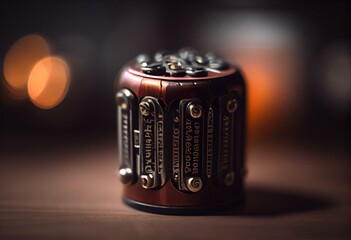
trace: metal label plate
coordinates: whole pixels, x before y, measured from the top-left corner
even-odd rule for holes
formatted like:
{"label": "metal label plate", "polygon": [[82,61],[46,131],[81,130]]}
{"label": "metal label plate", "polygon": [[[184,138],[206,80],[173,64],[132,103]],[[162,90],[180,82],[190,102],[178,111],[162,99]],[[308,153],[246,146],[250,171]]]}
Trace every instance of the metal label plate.
{"label": "metal label plate", "polygon": [[117,110],[117,129],[118,145],[118,149],[120,165],[120,171],[121,181],[124,183],[131,183],[136,180],[135,175],[135,164],[136,152],[134,148],[134,141],[133,130],[136,124],[136,120],[137,116],[136,109],[135,98],[133,94],[130,90],[126,89],[122,89],[116,94]]}
{"label": "metal label plate", "polygon": [[207,118],[207,132],[206,130],[207,135],[206,142],[206,174],[208,178],[211,178],[213,169],[213,157],[214,145],[213,147],[214,139],[214,114],[212,106],[210,106],[208,111]]}
{"label": "metal label plate", "polygon": [[179,102],[175,102],[177,103],[174,103],[171,109],[173,126],[172,129],[172,182],[178,186],[179,180],[180,160],[181,155],[180,151],[181,147],[180,132],[180,125],[179,106]]}
{"label": "metal label plate", "polygon": [[234,182],[235,175],[234,168],[234,163],[236,160],[237,145],[236,136],[236,116],[238,105],[238,97],[234,94],[229,94],[218,98],[219,100],[219,146],[217,170],[217,180],[218,184],[222,185],[231,186]]}
{"label": "metal label plate", "polygon": [[140,147],[140,160],[141,162],[140,171],[143,187],[149,189],[160,187],[165,183],[166,176],[164,162],[164,116],[163,109],[156,98],[150,97],[144,97],[139,106],[139,140],[141,144]]}
{"label": "metal label plate", "polygon": [[204,179],[203,175],[204,165],[203,143],[204,121],[204,111],[201,102],[197,99],[181,100],[179,107],[180,117],[180,128],[181,150],[180,169],[178,187],[181,190],[194,192],[201,191]]}

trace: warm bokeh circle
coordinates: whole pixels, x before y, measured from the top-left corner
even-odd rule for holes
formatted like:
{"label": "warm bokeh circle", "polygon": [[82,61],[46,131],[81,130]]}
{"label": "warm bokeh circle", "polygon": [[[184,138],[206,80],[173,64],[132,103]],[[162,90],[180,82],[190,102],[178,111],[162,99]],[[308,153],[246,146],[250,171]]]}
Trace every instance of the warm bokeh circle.
{"label": "warm bokeh circle", "polygon": [[67,64],[62,58],[51,56],[44,58],[35,64],[29,76],[28,83],[28,93],[31,100],[34,104],[40,108],[47,109],[53,108],[57,105],[63,100],[66,95],[70,82],[70,78],[69,69]]}

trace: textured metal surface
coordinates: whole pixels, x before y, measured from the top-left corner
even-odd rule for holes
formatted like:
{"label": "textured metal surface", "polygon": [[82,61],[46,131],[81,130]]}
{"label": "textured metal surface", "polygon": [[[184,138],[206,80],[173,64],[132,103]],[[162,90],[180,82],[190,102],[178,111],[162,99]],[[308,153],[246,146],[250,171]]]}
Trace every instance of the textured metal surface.
{"label": "textured metal surface", "polygon": [[135,98],[133,94],[130,90],[126,89],[121,89],[116,95],[117,108],[118,130],[118,146],[120,165],[119,174],[122,182],[126,184],[128,183],[132,183],[135,178],[135,173],[133,172],[135,168],[135,158],[134,143],[133,145],[134,138],[133,131],[135,127],[135,120],[132,119],[137,118],[135,107],[136,107]]}
{"label": "textured metal surface", "polygon": [[206,138],[206,174],[208,178],[211,178],[212,176],[214,156],[213,157],[214,147],[214,115],[212,106],[210,106],[208,112],[207,119]]}
{"label": "textured metal surface", "polygon": [[180,166],[181,156],[181,138],[180,140],[181,134],[180,126],[179,105],[179,101],[176,101],[171,108],[172,125],[172,178],[173,182],[177,187],[179,183]]}
{"label": "textured metal surface", "polygon": [[183,77],[187,75],[195,78],[200,77],[206,77],[208,74],[208,72],[218,72],[221,70],[225,70],[229,68],[229,64],[212,53],[202,54],[193,49],[187,49],[182,49],[178,52],[171,52],[163,51],[157,52],[154,56],[153,61],[148,55],[144,54],[139,55],[136,59],[136,68],[141,70],[144,73],[152,75],[160,76]]}
{"label": "textured metal surface", "polygon": [[204,177],[203,173],[204,167],[204,160],[203,143],[204,139],[203,135],[204,129],[204,119],[203,108],[199,99],[187,99],[181,101],[179,107],[180,116],[181,144],[181,148],[180,171],[179,175],[178,188],[185,191],[197,192],[201,190],[204,184]]}
{"label": "textured metal surface", "polygon": [[141,174],[142,186],[147,189],[150,189],[162,186],[165,182],[166,175],[164,163],[164,116],[163,110],[157,99],[150,97],[146,97],[139,103],[139,111],[140,115],[139,119],[140,147],[140,154],[141,168],[140,170]]}
{"label": "textured metal surface", "polygon": [[237,98],[235,94],[230,94],[223,96],[219,97],[219,135],[218,133],[219,150],[217,170],[217,183],[221,185],[222,184],[229,186],[233,184],[235,179],[234,168],[235,161],[238,161],[237,156],[237,151],[238,139],[236,138],[237,134],[236,112],[237,106]]}

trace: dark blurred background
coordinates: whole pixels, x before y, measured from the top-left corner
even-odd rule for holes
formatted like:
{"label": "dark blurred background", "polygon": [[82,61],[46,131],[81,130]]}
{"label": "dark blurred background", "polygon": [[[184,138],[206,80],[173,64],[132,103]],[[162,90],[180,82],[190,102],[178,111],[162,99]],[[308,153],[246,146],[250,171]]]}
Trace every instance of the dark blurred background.
{"label": "dark blurred background", "polygon": [[249,94],[249,122],[248,127],[249,141],[260,142],[272,141],[301,143],[319,147],[346,150],[349,144],[350,135],[349,131],[351,94],[350,4],[345,1],[148,1],[1,1],[0,6],[0,62],[2,67],[7,54],[15,42],[24,37],[34,34],[41,36],[50,45],[50,54],[61,57],[70,69],[70,82],[67,93],[56,106],[50,109],[40,109],[26,97],[16,98],[13,91],[6,86],[6,78],[2,72],[1,97],[1,148],[16,148],[22,138],[26,142],[33,138],[66,139],[82,137],[85,141],[99,136],[113,140],[115,136],[115,106],[113,85],[119,70],[123,64],[140,53],[151,53],[160,49],[176,49],[186,46],[191,46],[200,50],[217,52],[230,61],[241,67],[247,79]]}

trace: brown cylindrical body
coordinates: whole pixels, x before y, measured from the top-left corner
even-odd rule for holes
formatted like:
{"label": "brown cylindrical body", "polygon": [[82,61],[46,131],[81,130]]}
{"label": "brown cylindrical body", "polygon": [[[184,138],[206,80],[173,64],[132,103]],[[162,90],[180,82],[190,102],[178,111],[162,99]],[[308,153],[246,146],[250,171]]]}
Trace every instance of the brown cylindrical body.
{"label": "brown cylindrical body", "polygon": [[[132,206],[143,210],[164,213],[190,213],[200,210],[207,210],[230,205],[239,202],[243,196],[243,181],[245,170],[244,158],[245,100],[245,84],[239,70],[230,65],[219,68],[211,68],[211,62],[204,63],[195,58],[177,57],[165,55],[156,68],[148,61],[131,61],[121,72],[117,86],[118,128],[118,136],[121,180],[124,184],[124,201]],[[170,64],[177,64],[178,72],[173,71],[174,67]],[[199,71],[197,76],[191,74],[195,71]],[[144,67],[153,66],[152,70]],[[159,73],[157,68],[162,68]]]}

